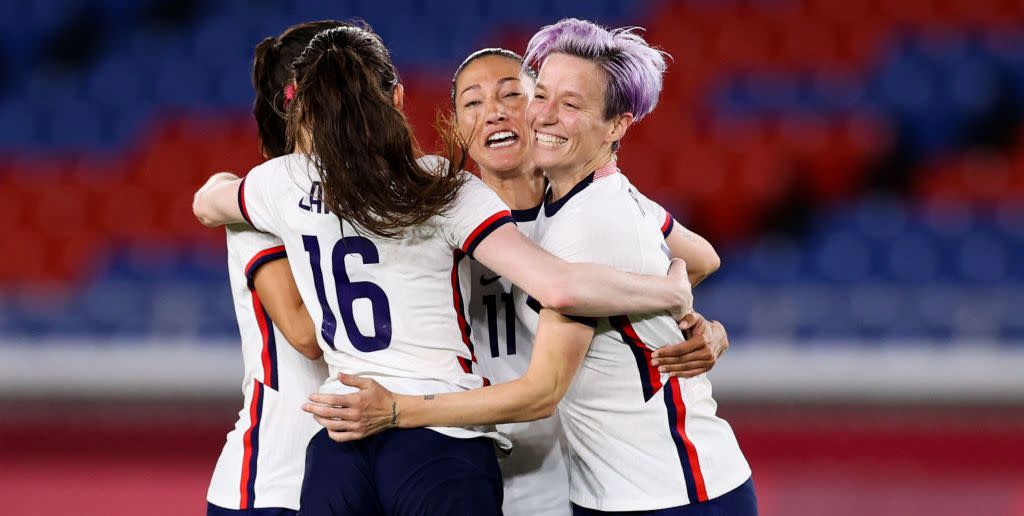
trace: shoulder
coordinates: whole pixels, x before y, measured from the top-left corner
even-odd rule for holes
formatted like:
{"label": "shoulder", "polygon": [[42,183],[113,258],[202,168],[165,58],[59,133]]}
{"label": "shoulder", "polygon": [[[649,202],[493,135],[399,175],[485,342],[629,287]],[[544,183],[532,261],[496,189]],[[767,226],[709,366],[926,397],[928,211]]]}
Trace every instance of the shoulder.
{"label": "shoulder", "polygon": [[300,185],[312,181],[316,173],[308,157],[298,154],[290,154],[268,160],[251,169],[245,178],[247,184],[254,182],[270,185]]}

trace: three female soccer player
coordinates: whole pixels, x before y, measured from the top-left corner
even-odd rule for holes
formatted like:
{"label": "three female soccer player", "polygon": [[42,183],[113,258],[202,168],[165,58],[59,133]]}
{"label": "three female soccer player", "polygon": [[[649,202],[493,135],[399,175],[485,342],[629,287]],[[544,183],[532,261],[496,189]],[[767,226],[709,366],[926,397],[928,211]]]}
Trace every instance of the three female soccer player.
{"label": "three female soccer player", "polygon": [[[426,397],[392,395],[374,383],[350,378],[345,381],[365,390],[332,401],[350,407],[348,414],[334,414],[348,423],[335,425],[339,439],[359,437],[389,424],[406,427],[436,424],[481,424],[531,420],[551,415],[558,406],[568,445],[573,511],[579,514],[647,510],[663,514],[757,514],[749,468],[727,423],[716,417],[710,382],[703,374],[688,380],[661,374],[649,364],[652,350],[681,339],[669,316],[615,317],[600,320],[572,319],[542,308],[525,294],[517,295],[516,308],[521,319],[536,330],[532,359],[523,378],[479,390]],[[527,116],[536,139],[533,157],[552,184],[531,230],[533,238],[555,254],[570,261],[597,261],[636,272],[652,272],[668,263],[662,249],[664,236],[656,229],[663,217],[633,188],[615,166],[614,151],[631,124],[652,112],[660,92],[664,58],[628,29],[609,32],[588,22],[566,20],[541,30],[531,41],[526,60],[540,66],[540,77]],[[514,124],[484,131],[483,146],[502,149],[518,143]]]}
{"label": "three female soccer player", "polygon": [[[252,171],[243,183],[216,175],[195,197],[196,216],[209,225],[248,221],[256,228],[279,235],[291,255],[290,266],[304,300],[320,330],[318,340],[332,371],[367,375],[397,392],[432,395],[480,386],[483,381],[469,371],[472,354],[461,309],[465,256],[473,256],[540,299],[541,304],[586,317],[628,311],[688,310],[689,298],[681,272],[662,278],[622,274],[605,267],[566,264],[535,247],[510,226],[510,213],[490,190],[451,164],[429,165],[414,159],[416,150],[401,111],[402,89],[384,48],[375,36],[358,28],[342,27],[319,34],[295,63],[295,85],[289,107],[289,134],[298,152],[272,160]],[[499,511],[501,489],[486,432],[468,427],[442,427],[431,430],[394,431],[357,444],[335,445],[320,432],[309,446],[302,508],[308,513],[424,510],[435,515],[456,510],[484,514]],[[336,392],[348,390],[331,380],[323,389]],[[459,487],[442,497],[436,490],[446,486]]]}

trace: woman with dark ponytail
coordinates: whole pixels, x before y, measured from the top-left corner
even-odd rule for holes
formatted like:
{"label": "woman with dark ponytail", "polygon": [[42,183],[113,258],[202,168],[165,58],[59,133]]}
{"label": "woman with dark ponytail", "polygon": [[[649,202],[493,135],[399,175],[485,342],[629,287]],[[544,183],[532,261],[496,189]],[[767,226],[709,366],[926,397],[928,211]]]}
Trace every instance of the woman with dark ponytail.
{"label": "woman with dark ponytail", "polygon": [[[471,371],[475,357],[464,312],[469,255],[529,293],[541,305],[572,315],[589,316],[669,310],[681,318],[692,303],[684,267],[674,267],[667,277],[630,275],[605,266],[566,263],[539,248],[516,230],[509,210],[491,189],[457,165],[436,157],[420,158],[412,132],[401,111],[404,92],[387,51],[377,36],[357,27],[339,27],[320,32],[294,62],[294,80],[283,89],[288,124],[287,143],[294,151],[255,168],[242,181],[225,174],[215,175],[196,193],[193,208],[198,220],[209,226],[243,222],[282,238],[298,288],[318,330],[317,338],[331,372],[320,393],[353,393],[372,379],[394,392],[432,398],[437,394],[470,390],[488,382]],[[393,430],[356,443],[331,441],[361,437],[342,428],[320,431],[308,444],[301,500],[302,514],[499,514],[503,493],[493,445],[508,448],[509,440],[487,428],[467,425]],[[397,406],[390,425],[398,420]]]}
{"label": "woman with dark ponytail", "polygon": [[257,123],[262,156],[268,159],[291,153],[292,149],[287,140],[287,121],[285,115],[289,102],[287,98],[286,89],[293,81],[291,65],[317,33],[328,29],[353,25],[349,23],[330,20],[301,23],[288,28],[279,36],[266,38],[256,46],[252,81],[257,95],[253,107],[253,114]]}
{"label": "woman with dark ponytail", "polygon": [[[300,407],[310,393],[317,389],[327,374],[311,317],[306,309],[296,286],[280,238],[240,225],[227,227],[227,245],[231,290],[240,332],[244,374],[242,383],[243,403],[233,430],[228,433],[211,479],[207,495],[207,516],[258,514],[262,516],[288,516],[297,513],[303,475],[306,443],[320,428]],[[285,113],[287,106],[284,90],[291,81],[290,65],[315,35],[325,29],[348,24],[332,21],[318,21],[293,26],[277,37],[266,38],[256,47],[253,74],[256,96],[253,112],[258,125],[262,155],[267,159],[291,153],[287,138]]]}

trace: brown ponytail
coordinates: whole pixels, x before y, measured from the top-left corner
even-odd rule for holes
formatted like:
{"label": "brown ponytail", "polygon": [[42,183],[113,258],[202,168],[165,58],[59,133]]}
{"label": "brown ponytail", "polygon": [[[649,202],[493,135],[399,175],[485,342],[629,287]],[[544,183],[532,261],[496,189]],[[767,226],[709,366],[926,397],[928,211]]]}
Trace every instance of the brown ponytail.
{"label": "brown ponytail", "polygon": [[420,152],[404,114],[394,105],[393,96],[398,76],[386,49],[375,34],[352,26],[331,29],[317,34],[295,62],[294,69],[297,86],[294,103],[289,106],[289,141],[293,143],[300,134],[309,134],[311,153],[324,188],[324,201],[335,215],[379,236],[396,238],[407,227],[422,223],[445,210],[454,199],[465,178],[460,172],[464,164],[461,158],[443,165],[440,170],[426,170],[415,162]]}
{"label": "brown ponytail", "polygon": [[261,154],[268,159],[291,153],[293,149],[287,138],[287,123],[284,117],[285,109],[284,89],[292,80],[291,64],[316,34],[327,29],[350,25],[349,23],[330,20],[294,24],[277,37],[269,37],[260,42],[255,49],[252,79],[256,95],[253,107],[253,114],[257,122]]}

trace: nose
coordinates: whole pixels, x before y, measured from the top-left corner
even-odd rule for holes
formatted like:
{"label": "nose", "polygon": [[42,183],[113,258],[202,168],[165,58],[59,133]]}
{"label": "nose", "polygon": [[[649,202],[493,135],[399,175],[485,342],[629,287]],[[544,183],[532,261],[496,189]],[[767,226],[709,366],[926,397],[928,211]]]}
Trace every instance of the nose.
{"label": "nose", "polygon": [[535,105],[535,121],[543,125],[551,125],[557,122],[556,107],[553,102],[546,102]]}
{"label": "nose", "polygon": [[500,123],[507,119],[507,115],[504,108],[501,104],[492,100],[487,102],[487,108],[485,117],[485,121],[490,124]]}

